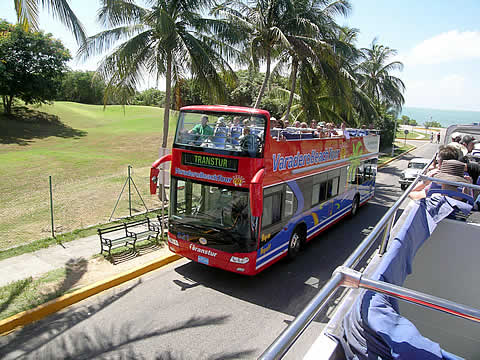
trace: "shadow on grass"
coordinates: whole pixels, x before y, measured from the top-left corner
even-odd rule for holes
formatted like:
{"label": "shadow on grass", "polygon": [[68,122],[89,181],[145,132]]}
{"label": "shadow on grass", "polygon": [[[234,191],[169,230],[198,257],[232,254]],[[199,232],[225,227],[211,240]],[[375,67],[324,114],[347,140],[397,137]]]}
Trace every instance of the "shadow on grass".
{"label": "shadow on grass", "polygon": [[88,261],[82,257],[75,259],[69,259],[65,265],[65,277],[60,281],[56,282],[51,280],[39,279],[32,279],[32,277],[19,281],[14,282],[4,287],[7,294],[4,299],[0,304],[0,314],[4,318],[23,311],[29,310],[43,304],[64,294],[73,288],[84,275],[87,271],[88,265]]}
{"label": "shadow on grass", "polygon": [[[118,319],[118,324],[106,327],[102,322],[103,311],[110,306],[120,306],[122,299],[137,288],[143,281],[138,281],[115,294],[110,295],[75,308],[71,308],[65,311],[57,313],[8,335],[0,338],[0,353],[12,359],[90,359],[94,358],[137,359],[186,359],[191,357],[180,349],[171,350],[172,344],[162,344],[161,337],[188,329],[213,326],[219,326],[228,322],[230,316],[195,316],[183,321],[179,321],[174,324],[166,325],[159,324],[152,321],[141,324],[134,318],[128,319],[128,315],[122,319]],[[251,357],[254,351],[246,349],[233,353],[217,353],[209,356],[210,359],[230,359]]]}
{"label": "shadow on grass", "polygon": [[0,144],[16,144],[24,146],[28,145],[33,140],[46,138],[51,136],[65,138],[78,138],[86,136],[88,132],[72,128],[60,121],[58,116],[30,109],[23,106],[17,106],[12,109],[12,115],[0,114]]}
{"label": "shadow on grass", "polygon": [[9,292],[7,299],[1,303],[0,304],[0,314],[4,312],[15,300],[15,299],[21,295],[24,291],[32,282],[33,281],[31,277],[14,283],[13,286]]}

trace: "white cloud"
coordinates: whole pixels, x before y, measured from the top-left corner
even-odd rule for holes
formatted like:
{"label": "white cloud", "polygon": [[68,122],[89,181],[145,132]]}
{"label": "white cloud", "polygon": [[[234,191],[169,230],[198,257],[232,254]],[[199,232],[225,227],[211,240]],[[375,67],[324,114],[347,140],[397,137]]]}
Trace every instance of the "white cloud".
{"label": "white cloud", "polygon": [[480,32],[476,31],[469,31],[461,32],[455,30],[443,33],[422,42],[414,47],[404,60],[406,65],[431,64],[436,64],[456,61],[480,59]]}
{"label": "white cloud", "polygon": [[437,109],[462,110],[472,110],[479,111],[480,107],[477,100],[476,91],[476,85],[472,81],[459,74],[448,74],[437,79],[432,78],[428,79],[406,79],[405,81],[407,90],[405,94],[406,102],[406,106],[434,108]]}

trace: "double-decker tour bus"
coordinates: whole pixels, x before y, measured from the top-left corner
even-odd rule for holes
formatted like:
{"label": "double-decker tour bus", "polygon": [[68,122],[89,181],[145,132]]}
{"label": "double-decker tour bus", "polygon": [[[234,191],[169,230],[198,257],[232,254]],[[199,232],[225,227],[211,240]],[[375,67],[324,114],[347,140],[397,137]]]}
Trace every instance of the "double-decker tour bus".
{"label": "double-decker tour bus", "polygon": [[180,110],[172,152],[154,162],[151,171],[151,193],[156,192],[160,164],[171,161],[168,241],[170,250],[194,261],[234,272],[251,275],[256,274],[284,257],[294,258],[304,244],[349,214],[355,215],[359,207],[373,197],[380,137],[373,132],[354,130],[339,130],[336,136],[320,137],[314,129],[285,128],[279,129],[270,126],[270,114],[264,110],[242,107],[218,106],[187,106]]}

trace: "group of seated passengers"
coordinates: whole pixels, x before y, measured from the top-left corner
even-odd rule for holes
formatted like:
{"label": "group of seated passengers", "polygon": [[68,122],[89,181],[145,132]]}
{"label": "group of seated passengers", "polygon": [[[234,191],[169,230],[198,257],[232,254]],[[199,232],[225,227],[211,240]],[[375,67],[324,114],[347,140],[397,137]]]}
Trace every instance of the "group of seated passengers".
{"label": "group of seated passengers", "polygon": [[[341,128],[337,129],[333,123],[319,124],[314,120],[309,125],[305,122],[295,121],[292,125],[286,120],[277,120],[273,117],[270,119],[271,135],[274,139],[282,140],[288,138],[288,135],[285,135],[285,132],[292,134],[299,134],[301,139],[303,134],[307,134],[313,138],[326,138],[340,136],[350,137],[350,133],[346,128],[346,124],[342,122]],[[361,129],[354,132],[356,136],[363,136],[369,134],[369,131],[364,124]]]}
{"label": "group of seated passengers", "polygon": [[187,133],[193,137],[187,140],[187,144],[201,146],[209,146],[206,144],[210,144],[216,148],[226,148],[228,145],[252,152],[258,152],[262,142],[263,132],[263,127],[254,126],[248,119],[241,120],[239,116],[234,117],[231,124],[227,124],[224,117],[219,117],[216,122],[214,128],[208,125],[209,120],[207,115],[203,115],[201,119],[201,123],[196,125]]}
{"label": "group of seated passengers", "polygon": [[[436,159],[426,175],[429,177],[452,181],[459,183],[480,184],[480,164],[470,161],[463,153],[453,146],[448,145],[446,146],[440,146]],[[443,189],[461,192],[472,197],[475,201],[477,208],[480,201],[480,196],[479,192],[466,187],[460,189],[455,186],[446,184],[436,183],[428,181],[420,181],[413,189],[409,195],[410,198],[417,200],[427,197],[430,190]]]}

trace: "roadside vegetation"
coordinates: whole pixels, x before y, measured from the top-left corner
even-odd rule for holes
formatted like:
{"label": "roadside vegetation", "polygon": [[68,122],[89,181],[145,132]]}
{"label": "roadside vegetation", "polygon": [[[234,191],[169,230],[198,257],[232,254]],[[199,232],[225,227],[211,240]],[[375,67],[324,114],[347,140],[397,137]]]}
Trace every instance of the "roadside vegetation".
{"label": "roadside vegetation", "polygon": [[[397,51],[373,39],[369,47],[359,48],[356,43],[359,30],[341,26],[339,21],[351,13],[351,0],[308,1],[304,0],[228,1],[212,6],[210,1],[163,1],[143,7],[131,1],[102,2],[97,21],[104,27],[101,32],[87,38],[82,25],[64,0],[24,1],[14,1],[19,25],[1,22],[0,54],[5,54],[0,65],[0,93],[6,114],[0,116],[0,156],[3,180],[0,189],[4,197],[1,206],[0,232],[9,235],[0,240],[0,251],[50,237],[49,175],[52,181],[54,233],[72,233],[77,229],[90,228],[126,213],[125,192],[115,215],[111,213],[126,179],[128,165],[133,166],[133,177],[141,195],[132,190],[134,212],[157,207],[158,200],[148,194],[149,166],[158,156],[159,144],[165,149],[171,142],[176,110],[185,105],[214,103],[262,107],[278,118],[303,121],[317,120],[355,127],[367,126],[380,130],[382,148],[390,147],[394,138],[394,121],[404,102],[402,80],[391,74],[403,68],[402,62],[393,61]],[[51,8],[53,16],[61,21],[74,35],[80,47],[78,59],[82,60],[99,55],[103,57],[96,72],[73,72],[64,68],[69,56],[56,41],[54,49],[60,55],[56,69],[47,67],[48,50],[41,48],[35,53],[48,70],[43,81],[54,81],[47,92],[36,89],[27,97],[12,79],[27,68],[22,57],[13,58],[11,48],[20,49],[14,40],[21,37],[27,39],[32,35],[49,38],[41,30],[38,15],[40,8]],[[138,93],[140,81],[146,74],[156,79],[165,79],[165,93],[153,88]],[[24,81],[19,84],[26,88],[30,82]],[[242,70],[233,71],[230,64]],[[265,65],[265,73],[259,71]]]}
{"label": "roadside vegetation", "polygon": [[381,152],[379,156],[378,163],[379,166],[384,164],[398,156],[399,156],[408,151],[414,148],[414,146],[407,144],[402,143],[404,142],[395,142],[395,147],[393,156],[392,156],[391,152],[391,148],[390,148],[389,152],[387,148],[385,152]]}
{"label": "roadside vegetation", "polygon": [[[51,236],[49,189],[49,176],[52,176],[55,233],[66,233],[108,221],[127,178],[127,166],[132,165],[132,178],[148,209],[158,208],[159,200],[148,193],[150,164],[158,158],[158,145],[161,138],[161,128],[162,112],[159,108],[135,106],[109,106],[105,110],[100,106],[61,102],[50,105],[44,105],[34,110],[30,108],[17,109],[14,119],[0,115],[0,160],[2,164],[0,190],[3,195],[0,210],[3,215],[0,219],[0,231],[5,235],[0,241],[0,251]],[[123,193],[113,218],[129,215],[127,187]],[[145,210],[142,202],[132,185],[132,206],[134,213]],[[172,118],[171,127],[175,125]]]}
{"label": "roadside vegetation", "polygon": [[[397,130],[396,137],[397,140],[403,139],[412,140],[430,140],[430,135],[432,131],[431,130],[426,133],[423,131],[414,130],[414,131],[409,130],[409,133],[405,135],[404,131],[402,130]],[[435,136],[437,132],[435,130],[434,134]]]}
{"label": "roadside vegetation", "polygon": [[66,290],[67,268],[63,268],[53,270],[43,275],[37,279],[29,278],[13,282],[5,286],[0,287],[0,320],[4,319],[19,313],[36,307],[65,294]]}

